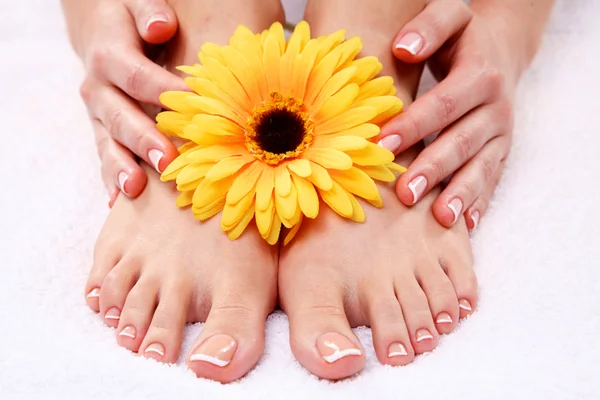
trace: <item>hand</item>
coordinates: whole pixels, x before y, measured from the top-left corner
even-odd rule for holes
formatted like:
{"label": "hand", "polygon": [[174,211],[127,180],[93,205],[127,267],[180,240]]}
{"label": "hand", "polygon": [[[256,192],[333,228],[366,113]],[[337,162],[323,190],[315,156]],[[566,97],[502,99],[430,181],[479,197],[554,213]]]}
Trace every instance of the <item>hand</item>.
{"label": "hand", "polygon": [[394,54],[400,61],[415,63],[427,60],[432,71],[440,82],[431,90],[418,99],[404,112],[384,126],[379,137],[381,145],[398,154],[435,132],[442,132],[410,165],[407,172],[399,178],[396,189],[399,199],[408,206],[416,203],[430,190],[453,173],[448,185],[433,204],[433,212],[438,222],[447,227],[453,226],[466,210],[467,227],[473,231],[486,209],[500,176],[511,145],[513,95],[518,79],[516,55],[511,54],[510,42],[504,43],[502,32],[494,31],[493,24],[475,13],[460,0],[432,0],[419,15],[402,29],[395,40]]}
{"label": "hand", "polygon": [[178,28],[175,14],[163,0],[107,0],[97,1],[63,0],[63,6],[69,27],[70,35],[74,47],[83,61],[86,69],[86,77],[80,90],[92,122],[99,154],[102,164],[102,177],[111,198],[109,205],[114,202],[120,190],[130,197],[137,197],[145,187],[147,177],[135,160],[134,153],[160,172],[178,155],[176,148],[164,135],[157,130],[154,122],[143,110],[139,102],[160,106],[159,94],[167,90],[188,90],[182,79],[166,71],[147,57],[144,51],[150,48],[149,44],[161,44],[172,38]]}

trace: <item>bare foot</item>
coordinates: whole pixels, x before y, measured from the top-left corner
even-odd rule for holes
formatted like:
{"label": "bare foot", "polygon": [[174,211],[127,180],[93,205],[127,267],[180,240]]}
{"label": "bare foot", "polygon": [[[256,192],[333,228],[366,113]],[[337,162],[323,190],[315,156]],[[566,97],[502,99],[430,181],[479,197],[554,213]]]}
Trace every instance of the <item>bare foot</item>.
{"label": "bare foot", "polygon": [[[403,365],[410,363],[415,355],[433,350],[438,343],[439,335],[453,330],[459,319],[470,314],[477,304],[477,287],[472,265],[470,242],[464,220],[449,229],[441,227],[432,216],[431,207],[438,193],[434,190],[416,206],[409,209],[399,202],[392,185],[379,186],[385,207],[382,211],[365,204],[366,223],[358,224],[345,220],[324,207],[316,220],[305,221],[296,239],[281,251],[279,278],[280,303],[290,319],[290,337],[293,353],[300,363],[313,373],[323,378],[336,379],[347,377],[359,372],[364,364],[364,351],[350,327],[371,325],[377,358],[384,364]],[[376,42],[383,37],[391,39],[400,26],[387,26],[381,14],[389,15],[396,25],[411,16],[394,17],[394,12],[378,11],[379,24],[372,24],[367,11],[327,14],[327,10],[321,9],[312,26],[318,35],[329,33],[343,26],[352,28],[349,33],[366,37],[364,53],[378,55],[385,66],[384,73],[393,76],[400,91],[399,96],[409,104],[419,73],[407,69],[400,76],[391,61],[389,42]],[[407,164],[414,155],[403,155],[402,164]],[[370,31],[387,28],[391,31],[385,34]]]}
{"label": "bare foot", "polygon": [[[174,204],[178,195],[172,184],[161,183],[153,169],[144,166],[149,180],[145,190],[135,201],[120,195],[114,205],[96,243],[94,262],[85,290],[86,300],[91,308],[100,313],[107,325],[116,328],[116,340],[121,346],[162,362],[173,363],[179,358],[184,324],[188,322],[207,321],[187,358],[187,365],[199,376],[224,382],[228,382],[242,377],[257,363],[263,353],[265,320],[276,304],[277,292],[277,248],[267,245],[255,228],[249,230],[233,243],[222,231],[219,217],[200,224],[188,209],[180,209]],[[181,32],[167,56],[168,65],[194,64],[198,50],[204,41],[225,42],[239,23],[245,23],[255,30],[267,29],[274,19],[258,23],[229,16],[226,23],[202,16],[204,2],[176,2],[172,5],[179,16]],[[247,8],[236,6],[235,14],[256,15],[247,1]],[[215,1],[208,1],[214,14],[231,15],[235,11],[215,9]],[[230,9],[234,6],[226,3],[221,8]]]}

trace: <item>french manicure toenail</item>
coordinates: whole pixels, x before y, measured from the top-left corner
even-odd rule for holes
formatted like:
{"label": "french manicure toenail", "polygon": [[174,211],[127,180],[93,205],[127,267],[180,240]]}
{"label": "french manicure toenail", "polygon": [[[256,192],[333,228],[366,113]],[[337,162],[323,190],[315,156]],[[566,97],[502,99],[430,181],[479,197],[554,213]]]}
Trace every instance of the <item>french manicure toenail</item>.
{"label": "french manicure toenail", "polygon": [[119,188],[123,193],[127,194],[127,192],[125,188],[126,183],[129,178],[129,174],[123,171],[120,171],[117,178],[118,182]]}
{"label": "french manicure toenail", "polygon": [[417,202],[424,193],[428,185],[427,180],[424,176],[420,175],[412,180],[408,185],[408,186],[411,191],[413,195],[413,205]]}
{"label": "french manicure toenail", "polygon": [[155,353],[160,355],[161,357],[165,355],[165,349],[163,345],[159,343],[153,343],[148,346],[144,352],[145,354],[148,353]]}
{"label": "french manicure toenail", "polygon": [[454,216],[454,218],[452,224],[455,224],[460,216],[462,212],[463,206],[463,204],[460,198],[453,198],[448,204],[448,206],[452,212]]}
{"label": "french manicure toenail", "polygon": [[362,354],[361,350],[351,341],[347,338],[339,333],[335,332],[331,332],[322,335],[317,340],[317,348],[324,360],[329,363],[333,363],[342,358],[349,356],[361,356]]}
{"label": "french manicure toenail", "polygon": [[480,216],[480,215],[479,211],[474,211],[471,215],[471,220],[473,224],[473,228],[471,229],[472,231],[476,229],[479,222]]}
{"label": "french manicure toenail", "polygon": [[411,32],[406,34],[398,41],[396,45],[396,49],[403,49],[407,51],[413,55],[415,55],[422,49],[423,45],[423,40],[422,36],[413,32]]}
{"label": "french manicure toenail", "polygon": [[394,134],[386,137],[382,139],[378,142],[378,146],[379,145],[394,153],[399,149],[402,143],[401,137],[398,135]]}
{"label": "french manicure toenail", "polygon": [[203,361],[221,367],[225,367],[230,363],[237,349],[237,341],[231,336],[224,334],[217,334],[205,340],[197,350],[196,349],[190,357],[190,361]]}
{"label": "french manicure toenail", "polygon": [[94,288],[87,294],[86,298],[98,298],[100,295],[100,289],[98,288]]}
{"label": "french manicure toenail", "polygon": [[408,353],[405,346],[401,343],[393,343],[389,346],[388,351],[388,357],[406,356]]}
{"label": "french manicure toenail", "polygon": [[465,299],[461,299],[459,302],[459,307],[464,310],[467,311],[472,311],[472,307],[469,301]]}
{"label": "french manicure toenail", "polygon": [[443,312],[439,313],[436,319],[436,323],[441,324],[448,323],[452,323],[453,321],[451,315],[446,312]]}
{"label": "french manicure toenail", "polygon": [[136,331],[135,327],[131,326],[126,326],[126,327],[122,329],[119,333],[119,336],[123,336],[128,337],[132,339],[135,339],[136,335]]}
{"label": "french manicure toenail", "polygon": [[167,15],[163,13],[156,13],[151,16],[148,20],[145,27],[147,31],[151,25],[157,22],[167,23],[169,20]]}
{"label": "french manicure toenail", "polygon": [[426,340],[430,340],[433,339],[433,335],[426,329],[422,328],[423,329],[419,329],[416,333],[416,341],[419,342]]}
{"label": "french manicure toenail", "polygon": [[151,149],[148,153],[148,157],[152,163],[154,168],[158,173],[162,173],[159,163],[164,156],[164,154],[162,151],[155,149]]}
{"label": "french manicure toenail", "polygon": [[105,319],[118,320],[120,319],[120,311],[118,308],[115,307],[109,308],[105,314]]}

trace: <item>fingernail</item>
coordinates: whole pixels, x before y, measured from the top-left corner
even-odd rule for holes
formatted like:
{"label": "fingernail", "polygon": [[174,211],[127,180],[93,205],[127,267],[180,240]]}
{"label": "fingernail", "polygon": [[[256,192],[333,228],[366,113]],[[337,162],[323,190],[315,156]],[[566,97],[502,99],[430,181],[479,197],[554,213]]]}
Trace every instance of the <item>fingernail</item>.
{"label": "fingernail", "polygon": [[389,346],[388,351],[388,357],[404,356],[408,355],[408,353],[405,346],[401,343],[393,343]]}
{"label": "fingernail", "polygon": [[203,361],[221,367],[227,366],[231,361],[237,349],[237,341],[231,336],[223,334],[217,334],[207,339],[190,357],[190,361]]}
{"label": "fingernail", "polygon": [[402,141],[400,136],[395,134],[386,137],[382,139],[377,144],[383,147],[394,153],[400,148]]}
{"label": "fingernail", "polygon": [[159,343],[153,343],[148,346],[144,352],[144,354],[153,353],[159,354],[162,358],[165,354],[165,349],[163,345]]}
{"label": "fingernail", "polygon": [[469,301],[465,299],[461,299],[459,302],[459,307],[464,310],[469,311],[469,312],[472,311],[472,307]]}
{"label": "fingernail", "polygon": [[440,324],[447,323],[451,323],[453,322],[452,318],[449,313],[445,312],[440,312],[442,313],[439,313],[436,319],[436,323]]}
{"label": "fingernail", "polygon": [[123,193],[127,194],[127,192],[125,188],[126,183],[129,178],[129,174],[123,171],[120,171],[118,175],[118,184],[120,189]]}
{"label": "fingernail", "polygon": [[151,25],[157,22],[166,23],[169,21],[168,15],[164,13],[157,13],[150,16],[145,26],[145,29],[148,30]]}
{"label": "fingernail", "polygon": [[424,193],[428,185],[426,177],[420,175],[413,179],[408,185],[408,186],[411,191],[413,195],[413,205],[417,202]]}
{"label": "fingernail", "polygon": [[322,357],[326,362],[331,363],[348,356],[358,356],[362,355],[361,350],[356,347],[356,345],[347,338],[339,333],[333,332],[332,332],[321,335],[317,341],[317,347]]}
{"label": "fingernail", "polygon": [[448,206],[453,213],[454,215],[454,219],[452,223],[454,225],[457,221],[462,211],[463,205],[462,201],[458,198],[454,198],[449,202]]}
{"label": "fingernail", "polygon": [[473,224],[471,231],[474,231],[477,227],[480,219],[480,215],[479,211],[475,211],[471,213],[471,220]]}
{"label": "fingernail", "polygon": [[403,49],[407,51],[413,55],[415,55],[422,49],[424,40],[419,34],[411,32],[404,35],[396,44],[396,49]]}
{"label": "fingernail", "polygon": [[100,295],[100,289],[98,288],[94,288],[87,294],[86,298],[98,298]]}
{"label": "fingernail", "polygon": [[432,334],[426,329],[422,328],[423,329],[419,329],[416,333],[416,341],[419,342],[426,340],[432,340],[433,338]]}
{"label": "fingernail", "polygon": [[120,318],[120,311],[118,308],[114,307],[113,307],[108,310],[107,311],[105,315],[105,319],[119,320]]}
{"label": "fingernail", "polygon": [[151,149],[148,153],[148,157],[159,174],[163,172],[160,169],[159,164],[164,155],[165,154],[161,151],[156,149]]}
{"label": "fingernail", "polygon": [[128,337],[132,339],[135,339],[136,335],[136,329],[132,326],[127,326],[120,331],[122,332],[119,332],[119,336],[123,336]]}

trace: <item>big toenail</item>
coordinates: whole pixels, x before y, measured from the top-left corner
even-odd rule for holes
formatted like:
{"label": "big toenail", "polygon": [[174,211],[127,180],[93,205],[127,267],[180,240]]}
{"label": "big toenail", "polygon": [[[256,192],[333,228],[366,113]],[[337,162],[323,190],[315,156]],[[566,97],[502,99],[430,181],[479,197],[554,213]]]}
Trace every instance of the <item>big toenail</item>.
{"label": "big toenail", "polygon": [[120,319],[120,311],[118,308],[114,307],[113,307],[108,310],[107,311],[105,315],[105,319],[118,320]]}
{"label": "big toenail", "polygon": [[223,334],[219,334],[212,336],[203,342],[201,346],[190,356],[190,361],[203,361],[221,367],[227,366],[231,361],[237,349],[237,341],[231,336]]}
{"label": "big toenail", "polygon": [[461,299],[459,302],[459,307],[464,310],[469,312],[472,311],[472,307],[469,301],[465,299]]}
{"label": "big toenail", "polygon": [[155,353],[160,355],[161,357],[165,355],[165,349],[163,345],[159,343],[153,343],[148,346],[144,352],[145,354],[150,353]]}
{"label": "big toenail", "polygon": [[131,326],[127,326],[120,331],[122,332],[119,332],[119,336],[123,336],[128,337],[132,339],[135,339],[136,335],[136,331],[135,327]]}
{"label": "big toenail", "polygon": [[446,312],[443,312],[439,313],[436,319],[436,323],[440,324],[447,323],[452,323],[453,321],[451,316]]}
{"label": "big toenail", "polygon": [[393,343],[389,346],[388,351],[388,357],[406,356],[408,353],[405,346],[401,343]]}
{"label": "big toenail", "polygon": [[426,340],[430,340],[434,338],[433,337],[431,333],[426,329],[422,328],[423,329],[419,329],[416,333],[416,341],[419,342]]}
{"label": "big toenail", "polygon": [[322,357],[326,362],[331,363],[348,356],[361,356],[362,354],[361,350],[357,348],[357,346],[347,338],[339,333],[331,332],[322,335],[317,340],[317,347]]}
{"label": "big toenail", "polygon": [[98,288],[94,288],[87,294],[86,298],[98,298],[100,295],[100,289]]}

